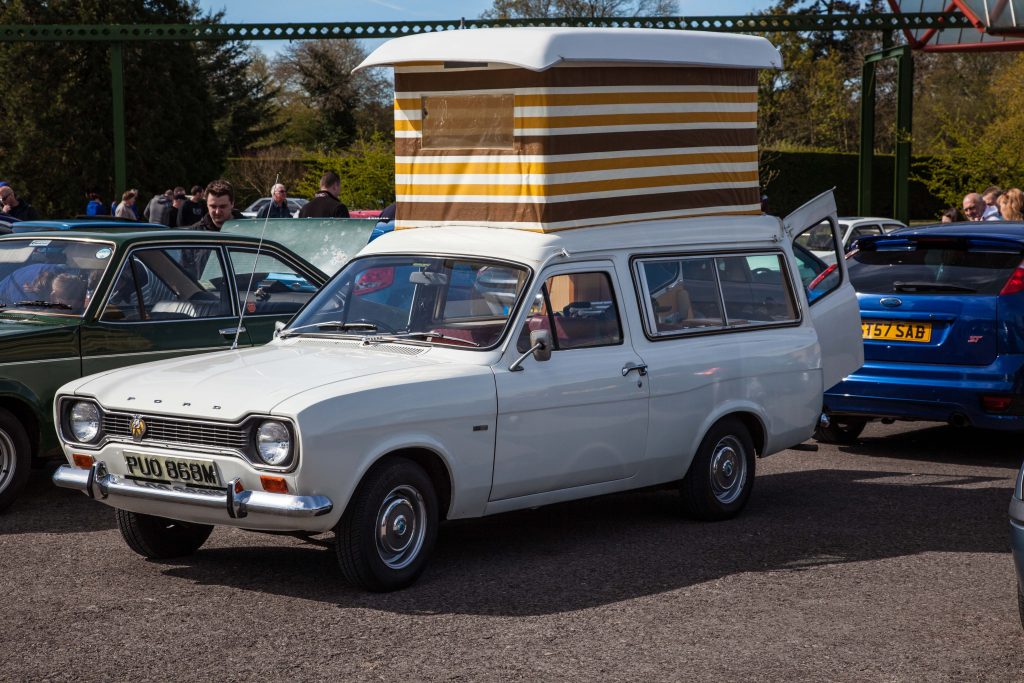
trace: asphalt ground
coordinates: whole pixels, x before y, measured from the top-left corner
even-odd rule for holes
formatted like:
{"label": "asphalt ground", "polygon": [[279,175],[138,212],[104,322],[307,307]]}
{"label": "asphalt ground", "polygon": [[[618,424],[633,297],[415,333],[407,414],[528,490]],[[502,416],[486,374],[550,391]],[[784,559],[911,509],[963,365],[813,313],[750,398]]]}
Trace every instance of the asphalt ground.
{"label": "asphalt ground", "polygon": [[294,539],[220,528],[193,557],[155,563],[135,555],[122,543],[111,509],[49,483],[46,471],[35,472],[28,493],[0,519],[0,680],[27,680],[608,680],[1024,680],[1024,645],[1008,539],[1007,507],[1024,448],[1021,437],[920,425],[870,425],[858,445],[779,453],[760,462],[753,498],[740,518],[712,525],[680,519],[672,491],[638,492],[445,525],[433,561],[417,586],[382,596],[354,591],[341,582],[332,551]]}

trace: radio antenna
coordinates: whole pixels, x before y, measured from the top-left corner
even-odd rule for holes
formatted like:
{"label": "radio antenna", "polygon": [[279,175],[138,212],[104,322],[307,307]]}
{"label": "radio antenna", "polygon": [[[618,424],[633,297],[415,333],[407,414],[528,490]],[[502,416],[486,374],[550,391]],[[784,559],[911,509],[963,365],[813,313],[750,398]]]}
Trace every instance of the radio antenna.
{"label": "radio antenna", "polygon": [[[236,350],[238,346],[238,340],[240,335],[243,330],[243,322],[251,293],[254,277],[258,264],[258,260],[260,256],[267,226],[270,218],[270,211],[268,206],[268,211],[265,217],[259,240],[253,265],[246,291],[245,297],[240,308],[240,313],[238,323],[235,330],[235,335],[230,350]],[[275,176],[275,182],[271,190],[271,205],[273,202],[273,187],[279,183],[280,173]],[[287,200],[285,205],[287,208]]]}

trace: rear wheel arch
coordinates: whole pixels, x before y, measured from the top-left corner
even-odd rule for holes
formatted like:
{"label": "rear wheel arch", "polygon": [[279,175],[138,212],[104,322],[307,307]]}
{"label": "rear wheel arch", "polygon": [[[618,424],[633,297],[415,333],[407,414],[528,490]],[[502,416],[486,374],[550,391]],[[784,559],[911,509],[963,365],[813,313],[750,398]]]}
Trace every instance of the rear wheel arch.
{"label": "rear wheel arch", "polygon": [[713,427],[722,421],[729,418],[735,418],[739,420],[746,429],[753,443],[755,454],[759,457],[763,455],[765,451],[766,441],[766,430],[759,416],[751,412],[739,411],[724,415],[717,419]]}

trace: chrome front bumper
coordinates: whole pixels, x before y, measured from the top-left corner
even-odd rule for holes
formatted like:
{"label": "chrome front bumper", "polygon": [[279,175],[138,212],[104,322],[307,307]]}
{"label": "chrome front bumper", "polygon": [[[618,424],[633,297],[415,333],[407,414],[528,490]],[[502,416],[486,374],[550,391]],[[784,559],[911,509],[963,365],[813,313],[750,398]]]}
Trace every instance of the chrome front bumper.
{"label": "chrome front bumper", "polygon": [[324,496],[298,496],[260,491],[241,490],[236,480],[231,481],[226,490],[201,491],[197,489],[182,490],[168,487],[162,488],[138,485],[129,481],[123,481],[115,475],[108,473],[103,462],[97,462],[89,469],[76,468],[69,465],[60,466],[52,477],[57,486],[81,491],[92,498],[110,503],[116,507],[116,498],[129,498],[168,503],[196,508],[225,510],[232,519],[243,519],[251,513],[257,513],[296,518],[318,517],[329,513],[333,507],[332,501]]}

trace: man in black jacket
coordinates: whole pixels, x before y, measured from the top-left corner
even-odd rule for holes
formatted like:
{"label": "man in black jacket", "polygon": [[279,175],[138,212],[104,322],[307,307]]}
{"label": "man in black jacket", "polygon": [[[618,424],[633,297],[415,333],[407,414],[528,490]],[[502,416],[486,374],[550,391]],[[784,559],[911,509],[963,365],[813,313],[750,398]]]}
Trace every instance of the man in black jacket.
{"label": "man in black jacket", "polygon": [[4,185],[0,190],[0,203],[2,203],[2,212],[12,217],[22,220],[38,220],[38,216],[34,208],[27,202],[17,198],[13,189],[8,185]]}
{"label": "man in black jacket", "polygon": [[202,219],[206,211],[203,195],[203,187],[196,185],[191,188],[191,197],[186,199],[179,208],[178,215],[177,226],[182,227],[188,227],[193,225]]}
{"label": "man in black jacket", "polygon": [[329,171],[324,173],[320,181],[320,189],[309,202],[300,209],[299,218],[315,217],[320,218],[349,218],[349,213],[347,207],[339,201],[337,196],[340,191],[340,178],[336,173]]}
{"label": "man in black jacket", "polygon": [[210,183],[205,189],[207,213],[197,222],[187,227],[194,230],[220,231],[226,221],[232,219],[244,218],[240,211],[234,208],[233,187],[227,180],[219,179]]}

